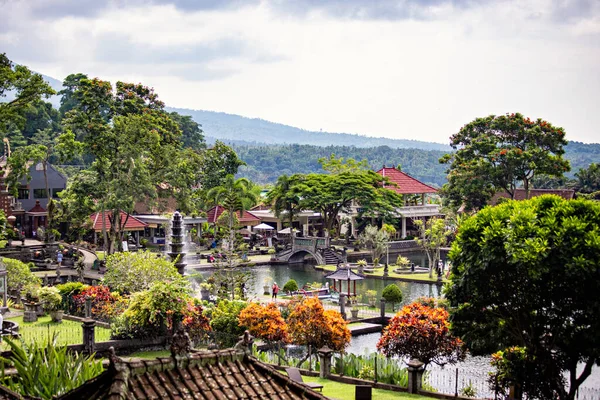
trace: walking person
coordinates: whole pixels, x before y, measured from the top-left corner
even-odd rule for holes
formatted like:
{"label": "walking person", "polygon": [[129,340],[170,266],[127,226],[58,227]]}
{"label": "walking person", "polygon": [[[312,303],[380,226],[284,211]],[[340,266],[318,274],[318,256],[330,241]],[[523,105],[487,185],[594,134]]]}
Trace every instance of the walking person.
{"label": "walking person", "polygon": [[63,260],[63,255],[61,251],[59,249],[57,252],[57,263],[59,268],[60,268]]}
{"label": "walking person", "polygon": [[277,300],[277,296],[279,289],[279,288],[276,282],[274,282],[272,288],[272,301],[274,298],[275,302]]}

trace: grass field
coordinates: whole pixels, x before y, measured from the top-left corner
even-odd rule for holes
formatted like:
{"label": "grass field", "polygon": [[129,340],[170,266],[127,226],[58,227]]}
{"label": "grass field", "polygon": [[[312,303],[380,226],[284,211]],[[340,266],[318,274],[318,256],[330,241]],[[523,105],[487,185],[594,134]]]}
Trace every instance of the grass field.
{"label": "grass field", "polygon": [[[39,343],[43,343],[52,338],[55,333],[57,336],[57,343],[61,345],[79,344],[83,344],[83,336],[81,323],[77,322],[64,320],[60,323],[52,322],[50,316],[39,317],[37,322],[31,323],[23,322],[23,317],[11,318],[7,319],[19,323],[19,332],[23,340],[27,343],[35,341]],[[103,328],[97,326],[95,330],[95,338],[96,342],[106,341],[110,339],[110,329]],[[0,349],[4,350],[8,349],[8,345],[2,342]]]}
{"label": "grass field", "polygon": [[[328,397],[341,400],[355,400],[355,385],[342,383],[319,378],[317,377],[312,377],[302,376],[304,382],[315,382],[324,385],[323,394]],[[400,392],[396,392],[374,388],[372,391],[372,398],[379,400],[418,399],[430,399],[428,397]]]}

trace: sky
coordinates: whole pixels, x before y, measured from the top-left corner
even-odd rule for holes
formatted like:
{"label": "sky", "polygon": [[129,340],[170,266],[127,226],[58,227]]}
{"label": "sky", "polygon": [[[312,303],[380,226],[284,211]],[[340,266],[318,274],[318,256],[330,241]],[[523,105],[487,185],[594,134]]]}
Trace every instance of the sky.
{"label": "sky", "polygon": [[15,62],[60,80],[69,74],[80,72],[106,80],[138,82],[153,87],[168,106],[226,112],[287,124],[309,130],[352,133],[444,143],[465,124],[479,117],[518,112],[532,118],[542,118],[566,130],[568,139],[590,143],[600,143],[600,0],[397,0],[114,0],[0,0],[0,50]]}

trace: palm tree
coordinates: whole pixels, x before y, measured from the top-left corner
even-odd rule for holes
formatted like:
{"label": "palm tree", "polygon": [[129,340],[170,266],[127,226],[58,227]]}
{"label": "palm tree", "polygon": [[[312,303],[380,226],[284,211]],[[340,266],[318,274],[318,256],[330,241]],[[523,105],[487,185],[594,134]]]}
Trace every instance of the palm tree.
{"label": "palm tree", "polygon": [[289,222],[290,231],[291,231],[293,237],[293,232],[292,225],[295,214],[296,215],[301,211],[299,204],[300,199],[293,189],[295,182],[296,182],[295,175],[290,177],[286,175],[281,175],[278,179],[274,187],[267,193],[267,201],[273,208],[276,217],[280,218],[281,214],[285,212]]}
{"label": "palm tree", "polygon": [[235,179],[233,175],[229,174],[225,178],[221,185],[214,187],[207,192],[207,196],[212,203],[216,206],[222,206],[228,213],[229,247],[231,251],[235,237],[234,227],[235,221],[235,213],[239,211],[241,216],[246,208],[244,205],[245,200],[254,202],[257,200],[251,190],[251,183],[248,179],[244,178]]}

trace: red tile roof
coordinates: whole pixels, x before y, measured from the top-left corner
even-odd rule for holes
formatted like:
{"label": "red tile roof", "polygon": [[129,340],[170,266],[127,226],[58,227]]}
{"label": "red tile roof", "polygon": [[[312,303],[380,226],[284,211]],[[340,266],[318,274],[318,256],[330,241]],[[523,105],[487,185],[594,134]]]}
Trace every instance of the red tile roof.
{"label": "red tile roof", "polygon": [[46,212],[47,210],[43,208],[40,204],[39,200],[36,200],[35,206],[28,211],[28,212],[32,213],[34,212],[39,213]]}
{"label": "red tile roof", "polygon": [[165,357],[156,359],[137,359],[123,360],[111,356],[111,363],[106,371],[75,389],[59,397],[58,400],[77,400],[81,399],[96,400],[104,399],[115,400],[128,399],[132,400],[161,399],[261,399],[284,400],[327,400],[325,396],[300,383],[295,382],[272,367],[235,349],[208,351],[197,351],[189,355]]}
{"label": "red tile roof", "polygon": [[[547,194],[552,194],[557,195],[567,200],[573,199],[575,191],[571,189],[529,189],[529,198],[531,198]],[[491,205],[496,205],[500,198],[510,199],[510,195],[506,192],[502,191],[495,194],[492,198],[489,203]],[[521,188],[517,188],[515,191],[514,200],[525,200],[526,196],[525,189]]]}
{"label": "red tile roof", "polygon": [[[121,224],[124,225],[123,231],[135,231],[142,230],[148,225],[142,221],[131,215],[127,218],[128,214],[120,210]],[[103,220],[102,213],[95,213],[90,216],[93,224],[93,229],[97,232],[102,231],[103,227],[102,224]],[[105,214],[104,221],[106,229],[109,230],[111,226],[110,219],[112,216],[112,211],[106,211]]]}
{"label": "red tile roof", "polygon": [[438,190],[417,180],[417,179],[411,177],[405,173],[400,171],[395,168],[387,168],[385,167],[376,172],[379,174],[388,178],[391,182],[396,184],[397,186],[388,185],[387,188],[393,190],[399,194],[414,194],[433,193],[437,193]]}
{"label": "red tile roof", "polygon": [[[241,216],[238,210],[237,214],[239,222],[245,225],[256,225],[260,223],[260,218],[259,218],[250,212],[246,211],[245,210]],[[207,221],[210,223],[215,223],[221,215],[225,210],[222,206],[216,206],[212,208],[207,212]]]}

